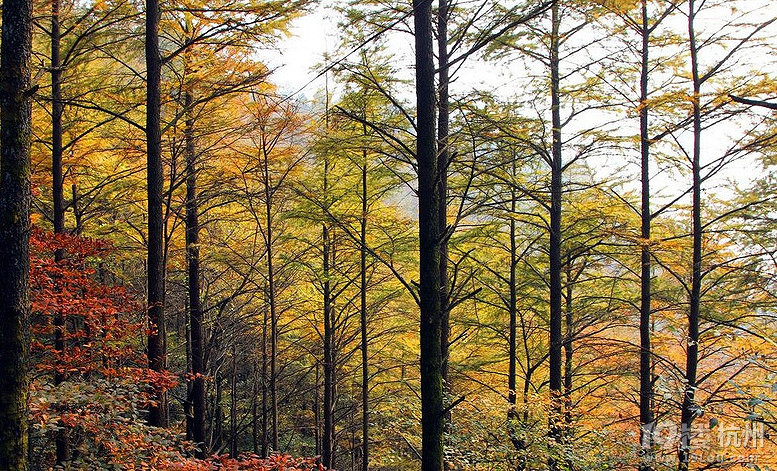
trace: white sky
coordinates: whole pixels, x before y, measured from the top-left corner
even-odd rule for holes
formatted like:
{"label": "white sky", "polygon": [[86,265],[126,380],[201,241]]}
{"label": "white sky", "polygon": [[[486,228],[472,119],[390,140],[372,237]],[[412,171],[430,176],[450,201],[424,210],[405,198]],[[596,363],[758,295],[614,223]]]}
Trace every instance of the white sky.
{"label": "white sky", "polygon": [[[327,0],[317,4],[312,13],[294,21],[290,29],[291,37],[280,41],[278,51],[262,51],[265,60],[271,68],[275,68],[273,81],[279,86],[281,93],[293,93],[305,87],[299,94],[299,98],[311,97],[325,86],[323,77],[309,83],[323,68],[324,55],[329,52],[336,60],[339,34],[337,23],[337,13],[329,9],[337,0]],[[456,81],[451,87],[452,95],[464,93],[473,88],[491,90],[504,87],[508,89],[512,88],[510,74],[505,74],[499,66],[485,66],[483,62],[467,61],[471,63],[460,71]],[[731,166],[725,174],[738,180],[748,180],[756,176],[751,162],[742,162]],[[737,4],[755,8],[762,8],[769,3],[762,0],[746,0]],[[396,47],[403,48],[410,45],[412,39],[405,33]],[[707,21],[720,22],[722,17]],[[409,58],[406,65],[411,66]],[[484,71],[484,66],[491,69]]]}

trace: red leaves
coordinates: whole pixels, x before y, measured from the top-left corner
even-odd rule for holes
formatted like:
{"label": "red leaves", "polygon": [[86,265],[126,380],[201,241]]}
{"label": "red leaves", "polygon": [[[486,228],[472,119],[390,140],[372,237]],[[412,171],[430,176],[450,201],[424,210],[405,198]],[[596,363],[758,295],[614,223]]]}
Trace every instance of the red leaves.
{"label": "red leaves", "polygon": [[325,471],[324,467],[316,462],[316,458],[295,458],[288,455],[275,454],[265,459],[253,454],[243,454],[236,458],[232,458],[228,455],[213,456],[209,461],[210,465],[210,470],[229,471]]}
{"label": "red leaves", "polygon": [[[234,458],[224,455],[202,460],[192,458],[193,444],[184,441],[172,431],[146,426],[139,413],[148,406],[150,389],[172,389],[178,385],[179,378],[167,371],[157,372],[149,369],[141,345],[147,333],[145,311],[129,290],[106,281],[113,276],[104,266],[106,256],[111,253],[111,245],[100,241],[67,235],[54,235],[33,227],[31,238],[31,300],[33,305],[34,323],[32,347],[36,370],[44,373],[32,384],[30,400],[30,417],[36,432],[51,438],[65,426],[73,438],[71,445],[79,450],[79,459],[84,461],[73,465],[79,469],[115,469],[165,471],[322,471],[322,467],[312,458],[297,459],[284,455],[275,455],[266,459],[250,454]],[[55,385],[52,381],[54,371],[67,379]],[[63,342],[55,346],[54,337],[58,328]],[[55,251],[63,250],[64,258],[55,262]],[[186,380],[190,381],[201,376],[187,376]]]}
{"label": "red leaves", "polygon": [[[31,268],[30,279],[31,297],[34,319],[33,331],[35,338],[32,344],[33,353],[39,356],[37,365],[40,370],[71,374],[87,374],[109,369],[144,363],[143,355],[133,346],[144,330],[145,322],[143,310],[130,292],[121,286],[109,285],[99,279],[98,272],[104,257],[110,254],[112,249],[106,242],[64,234],[50,234],[34,226],[31,233]],[[54,329],[60,329],[65,348],[61,351],[53,346]],[[64,253],[63,260],[55,261],[54,253],[60,250]],[[56,317],[62,318],[63,326],[54,326]],[[111,275],[103,269],[102,279]]]}

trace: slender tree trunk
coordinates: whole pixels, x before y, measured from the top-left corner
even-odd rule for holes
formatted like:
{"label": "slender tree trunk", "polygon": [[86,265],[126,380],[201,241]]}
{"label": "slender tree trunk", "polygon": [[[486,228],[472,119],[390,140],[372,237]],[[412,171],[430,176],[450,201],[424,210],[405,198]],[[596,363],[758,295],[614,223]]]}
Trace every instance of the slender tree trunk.
{"label": "slender tree trunk", "polygon": [[71,185],[72,199],[72,207],[75,219],[75,235],[81,236],[83,227],[82,222],[82,215],[81,211],[79,207],[79,201],[77,189],[77,185],[75,183]]}
{"label": "slender tree trunk", "polygon": [[208,453],[206,446],[206,400],[203,326],[203,315],[201,303],[199,242],[199,204],[197,192],[197,159],[194,132],[194,122],[192,106],[194,100],[191,92],[185,92],[186,119],[184,132],[186,161],[186,236],[189,318],[191,342],[192,384],[191,399],[193,416],[192,421],[192,440],[199,446],[195,456],[203,459]]}
{"label": "slender tree trunk", "polygon": [[[509,250],[510,250],[508,311],[509,315],[509,358],[508,381],[508,416],[511,440],[515,449],[522,454],[526,449],[526,442],[521,433],[515,433],[515,428],[519,419],[517,408],[517,321],[518,314],[517,307],[517,273],[518,255],[516,239],[516,220],[512,216],[517,208],[517,195],[515,186],[510,186],[511,197],[510,206],[511,216],[509,220]],[[526,456],[520,455],[516,463],[515,471],[522,471],[526,469]],[[514,157],[511,163],[512,177],[516,176],[516,165]],[[527,394],[526,392],[524,396],[524,404]]]}
{"label": "slender tree trunk", "polygon": [[323,235],[323,272],[324,280],[323,293],[324,337],[323,354],[324,386],[323,415],[324,423],[323,446],[323,463],[326,469],[333,469],[334,426],[333,415],[332,392],[333,388],[331,371],[333,367],[333,350],[332,346],[333,336],[331,305],[332,297],[330,280],[330,241],[329,230],[325,222],[322,227]]}
{"label": "slender tree trunk", "polygon": [[268,281],[267,293],[270,311],[270,338],[271,342],[270,371],[270,386],[272,429],[272,451],[278,451],[279,447],[277,384],[278,315],[277,315],[274,257],[274,238],[272,210],[273,198],[272,183],[270,179],[269,157],[268,152],[263,143],[262,155],[263,177],[266,229],[266,254]]}
{"label": "slender tree trunk", "polygon": [[[62,126],[63,104],[61,89],[62,75],[62,69],[60,59],[60,23],[59,16],[60,4],[59,0],[51,0],[51,25],[50,29],[51,51],[51,74],[52,126],[52,174],[53,228],[55,234],[64,234],[65,230],[64,215],[65,217],[63,182],[63,130]],[[66,320],[64,314],[60,311],[56,311],[53,321],[54,329],[54,347],[59,359],[65,353],[65,330]],[[61,429],[57,432],[56,441],[56,462],[61,465],[70,460],[69,433],[68,427],[60,422]],[[54,384],[57,385],[66,380],[66,374],[58,365],[54,374]],[[55,262],[59,263],[65,258],[63,249],[57,249],[54,255]]]}
{"label": "slender tree trunk", "polygon": [[222,395],[223,391],[222,382],[222,378],[217,374],[215,381],[215,396],[214,419],[214,423],[212,433],[212,450],[220,452],[223,442],[223,423],[224,421],[222,403]]}
{"label": "slender tree trunk", "polygon": [[[185,399],[184,404],[186,435],[186,440],[193,441],[193,406],[192,402],[193,380],[187,380],[186,385],[186,401]],[[186,318],[184,324],[185,324],[186,352],[186,370],[189,375],[193,374],[191,338],[191,327],[189,315],[190,312],[188,296],[184,304]]]}
{"label": "slender tree trunk", "polygon": [[441,204],[439,189],[435,128],[435,92],[431,2],[424,0],[414,0],[417,119],[417,143],[419,226],[420,357],[422,420],[422,471],[442,471],[444,455],[443,438],[444,427],[441,328],[443,314],[440,276],[441,244],[440,224]]}
{"label": "slender tree trunk", "polygon": [[681,412],[681,441],[678,453],[678,470],[685,471],[689,469],[691,430],[692,423],[697,416],[697,406],[695,400],[697,381],[699,330],[701,287],[702,242],[701,205],[700,147],[702,130],[699,98],[701,81],[699,76],[696,40],[694,26],[696,10],[694,0],[689,0],[689,8],[688,25],[690,44],[691,68],[693,83],[693,112],[692,193],[692,274],[688,323],[688,333],[686,355],[686,381]]}
{"label": "slender tree trunk", "polygon": [[642,37],[640,91],[640,124],[641,178],[642,185],[641,200],[641,262],[640,333],[640,394],[639,398],[640,418],[640,471],[653,471],[653,435],[655,428],[652,405],[653,389],[651,361],[651,259],[649,244],[651,234],[650,181],[649,160],[650,154],[649,119],[649,111],[647,102],[649,65],[648,61],[649,35],[647,0],[641,0],[642,18],[641,33]]}
{"label": "slender tree trunk", "polygon": [[321,380],[320,375],[320,367],[318,362],[315,363],[315,376],[314,399],[314,426],[315,452],[316,456],[322,456],[322,442],[321,423],[320,384]]}
{"label": "slender tree trunk", "polygon": [[[59,0],[51,0],[51,28],[50,32],[51,46],[51,68],[50,73],[51,77],[52,97],[52,167],[53,185],[52,190],[54,234],[61,234],[65,232],[64,218],[65,214],[63,184],[63,164],[62,160],[63,150],[63,130],[62,126],[63,110],[63,102],[61,89],[62,81],[62,69],[60,57],[60,40],[61,36],[59,14],[60,4]],[[61,260],[62,254],[60,250],[55,256]]]}
{"label": "slender tree trunk", "polygon": [[[549,384],[551,404],[549,431],[549,438],[560,445],[562,438],[560,422],[562,415],[562,326],[563,312],[562,308],[561,255],[562,184],[562,152],[560,106],[559,43],[560,44],[559,32],[560,22],[558,1],[552,5],[552,25],[550,53],[551,82],[552,132],[551,195],[549,249],[550,275],[550,344],[549,367]],[[551,456],[549,464],[552,471],[560,470],[560,463]]]}
{"label": "slender tree trunk", "polygon": [[564,418],[567,425],[571,424],[572,420],[571,412],[572,406],[573,369],[574,335],[574,323],[572,311],[572,297],[573,293],[571,259],[569,259],[565,269],[566,273],[565,300],[565,307],[564,311],[565,321],[565,339],[563,348],[564,354]]}
{"label": "slender tree trunk", "polygon": [[[362,456],[361,471],[368,471],[369,461],[369,378],[368,355],[367,294],[367,226],[368,198],[367,178],[368,174],[367,151],[363,150],[362,154],[363,162],[361,170],[362,188],[362,211],[360,223],[360,314],[362,369]],[[363,126],[363,132],[366,136],[366,126]]]}
{"label": "slender tree trunk", "polygon": [[[146,119],[147,165],[148,225],[147,280],[148,312],[150,333],[148,339],[148,359],[150,369],[157,372],[166,371],[166,335],[164,307],[163,219],[162,215],[163,181],[161,135],[161,59],[158,34],[160,13],[158,0],[146,0],[145,52],[147,72],[147,100]],[[148,423],[153,426],[168,427],[167,398],[166,391],[156,387],[149,409]]]}
{"label": "slender tree trunk", "polygon": [[0,180],[2,187],[0,194],[0,259],[4,260],[0,265],[0,362],[0,469],[11,471],[26,471],[28,446],[27,411],[28,384],[27,363],[30,336],[29,327],[29,242],[31,197],[30,186],[31,93],[30,86],[30,65],[32,34],[32,0],[4,0],[2,7],[2,39],[0,43]]}
{"label": "slender tree trunk", "polygon": [[237,416],[237,374],[236,347],[234,342],[232,348],[232,356],[230,382],[230,456],[234,457],[238,456]]}
{"label": "slender tree trunk", "polygon": [[259,428],[258,405],[259,389],[258,384],[259,380],[257,371],[258,365],[254,361],[254,366],[251,396],[251,433],[252,447],[251,449],[254,454],[259,454],[260,450],[259,441]]}
{"label": "slender tree trunk", "polygon": [[268,308],[265,306],[264,310],[262,334],[262,420],[262,441],[261,456],[266,458],[269,453],[268,416],[268,369],[267,354],[268,322]]}
{"label": "slender tree trunk", "polygon": [[[450,155],[449,142],[449,78],[447,36],[448,10],[448,0],[439,0],[438,7],[438,59],[439,63],[438,80],[438,111],[437,136],[438,154],[437,167],[439,203],[439,233],[443,237],[440,243],[440,275],[441,309],[442,314],[441,331],[442,370],[444,386],[449,396],[452,394],[449,376],[449,349],[450,345],[449,296],[450,289],[448,279],[447,206],[447,174]],[[446,421],[450,421],[450,412],[446,416]]]}

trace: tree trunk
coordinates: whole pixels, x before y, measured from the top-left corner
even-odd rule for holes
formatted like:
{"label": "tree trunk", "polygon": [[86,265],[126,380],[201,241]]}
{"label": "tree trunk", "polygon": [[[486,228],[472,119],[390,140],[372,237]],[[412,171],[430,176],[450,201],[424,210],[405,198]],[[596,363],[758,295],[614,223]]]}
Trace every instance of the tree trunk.
{"label": "tree trunk", "polygon": [[75,221],[75,226],[74,231],[75,235],[80,236],[82,233],[83,228],[82,219],[82,213],[79,207],[79,201],[77,189],[77,186],[74,182],[71,186],[72,198],[72,207],[74,215]]}
{"label": "tree trunk", "polygon": [[313,413],[314,411],[315,456],[322,456],[322,441],[320,409],[321,409],[320,390],[320,367],[318,362],[315,363],[315,379]]}
{"label": "tree trunk", "polygon": [[0,311],[0,389],[0,469],[11,471],[26,471],[28,446],[27,415],[28,382],[27,365],[29,346],[29,242],[31,197],[30,186],[31,93],[30,86],[30,65],[32,34],[32,0],[4,0],[2,8],[2,40],[0,44],[0,179],[2,186],[0,193],[0,260]]}
{"label": "tree trunk", "polygon": [[[447,36],[448,8],[448,0],[439,0],[438,9],[438,59],[439,63],[438,80],[438,113],[437,134],[438,156],[437,165],[439,208],[439,233],[442,237],[440,244],[440,282],[442,319],[441,328],[442,372],[444,387],[450,397],[452,393],[449,377],[449,349],[450,345],[449,296],[450,290],[448,279],[447,196],[447,174],[450,155],[449,142],[449,78]],[[446,421],[450,421],[450,412],[447,413]]]}
{"label": "tree trunk", "polygon": [[272,185],[270,180],[269,157],[267,150],[263,147],[261,154],[262,158],[263,183],[265,196],[266,240],[266,255],[268,280],[267,293],[270,311],[270,339],[271,343],[270,350],[270,386],[272,429],[272,451],[278,451],[279,447],[278,413],[277,390],[277,377],[278,319],[276,303],[276,294],[274,260],[274,239],[272,209],[273,197]]}
{"label": "tree trunk", "polygon": [[564,390],[563,397],[565,425],[570,425],[572,421],[572,399],[573,377],[574,327],[574,321],[572,311],[573,280],[571,262],[571,258],[569,258],[565,269],[566,275],[565,298],[565,307],[564,311],[565,321],[565,338],[563,347],[564,355]]}
{"label": "tree trunk", "polygon": [[[563,312],[562,308],[561,257],[562,182],[562,153],[560,103],[559,48],[560,41],[559,32],[560,21],[558,1],[552,5],[552,30],[550,40],[551,95],[552,117],[551,195],[549,244],[550,284],[550,344],[549,367],[549,383],[551,406],[549,422],[549,439],[559,445],[562,439],[560,422],[562,415],[562,325]],[[548,463],[551,471],[559,470],[560,463],[551,456]]]}
{"label": "tree trunk", "polygon": [[441,202],[437,177],[437,156],[435,147],[435,74],[433,51],[431,2],[423,0],[413,0],[414,11],[417,117],[417,145],[419,226],[420,363],[422,418],[422,471],[442,471],[444,458],[443,437],[444,426],[443,405],[442,350],[441,346],[442,298],[440,277],[441,243],[440,225]]}
{"label": "tree trunk", "polygon": [[230,457],[238,457],[237,415],[237,372],[236,349],[235,343],[232,344],[232,356],[230,380]]}
{"label": "tree trunk", "polygon": [[649,169],[650,141],[648,123],[648,82],[649,66],[648,62],[649,30],[647,7],[647,0],[641,0],[642,18],[641,33],[642,37],[640,91],[640,119],[641,175],[642,188],[641,195],[641,275],[640,320],[640,390],[639,397],[640,419],[640,471],[652,471],[654,458],[653,453],[654,429],[652,404],[653,390],[651,360],[651,257],[649,244],[651,233],[650,186],[650,173]]}
{"label": "tree trunk", "polygon": [[268,414],[268,372],[267,351],[268,325],[268,309],[265,305],[263,312],[262,343],[262,378],[261,382],[262,388],[262,425],[261,456],[265,458],[269,455]]}
{"label": "tree trunk", "polygon": [[[60,4],[59,0],[51,0],[51,26],[50,30],[51,50],[51,90],[52,150],[52,189],[53,211],[53,226],[54,234],[65,234],[64,218],[65,214],[63,184],[63,130],[62,126],[63,106],[61,89],[62,79],[62,71],[60,59],[60,40],[61,36],[59,16]],[[69,433],[68,427],[60,422],[61,429],[56,434],[56,462],[61,465],[70,460]],[[66,320],[64,315],[61,311],[57,311],[54,316],[54,348],[59,358],[64,354],[66,346],[65,341],[65,330]],[[57,367],[54,374],[54,384],[57,385],[66,380],[66,373]],[[61,248],[54,253],[55,262],[61,262],[64,258],[64,252]]]}
{"label": "tree trunk", "polygon": [[[369,459],[369,385],[367,307],[367,245],[367,214],[368,210],[367,167],[367,151],[363,150],[362,154],[363,162],[361,170],[362,186],[362,209],[360,229],[360,318],[361,338],[362,382],[361,387],[362,391],[362,462],[361,467],[362,471],[368,471]],[[363,132],[366,136],[366,126],[363,126]]]}
{"label": "tree trunk", "polygon": [[[147,98],[146,121],[147,157],[148,232],[147,261],[148,316],[150,332],[148,339],[148,353],[149,369],[160,373],[166,370],[166,334],[164,310],[163,220],[162,213],[163,183],[161,133],[161,59],[158,34],[160,13],[158,0],[146,0],[145,54],[147,71]],[[148,424],[152,426],[168,427],[167,393],[160,388],[155,388],[149,410]]]}
{"label": "tree trunk", "polygon": [[191,366],[192,382],[191,399],[193,416],[191,423],[192,440],[198,447],[195,456],[203,459],[208,453],[206,446],[206,401],[203,326],[203,315],[201,303],[199,240],[199,204],[197,192],[197,158],[194,137],[194,121],[192,109],[193,97],[192,92],[185,92],[186,119],[184,132],[186,163],[186,240],[189,317],[191,344]]}
{"label": "tree trunk", "polygon": [[[334,409],[333,399],[334,395],[333,373],[334,365],[332,311],[332,293],[330,279],[330,259],[331,241],[328,227],[326,223],[322,225],[323,237],[323,274],[324,278],[323,295],[324,334],[323,351],[324,394],[323,403],[323,415],[324,425],[322,458],[324,467],[328,469],[334,469],[333,463],[334,459],[334,419],[333,415]],[[326,183],[325,190],[326,195]]]}
{"label": "tree trunk", "polygon": [[[527,443],[520,433],[515,433],[515,428],[519,419],[517,408],[517,319],[518,315],[517,304],[517,275],[518,253],[516,239],[516,220],[511,214],[515,214],[517,203],[517,194],[515,186],[511,186],[510,191],[511,195],[510,206],[511,215],[509,220],[509,245],[510,255],[508,296],[509,330],[509,357],[508,380],[508,416],[510,437],[514,447],[520,454],[526,450]],[[520,471],[526,470],[526,457],[521,455],[517,460],[515,470]],[[513,158],[511,164],[511,176],[515,177],[517,172],[515,158]],[[525,404],[527,395],[525,391],[523,398]]]}
{"label": "tree trunk", "polygon": [[700,302],[701,292],[702,234],[703,230],[700,213],[701,205],[700,145],[702,133],[699,97],[701,83],[698,70],[698,59],[694,25],[695,19],[695,0],[690,0],[688,22],[690,45],[691,68],[693,83],[693,118],[692,185],[692,273],[688,322],[688,333],[686,355],[686,381],[681,410],[681,442],[678,450],[678,470],[685,471],[689,469],[691,426],[697,415],[697,406],[695,402],[695,395],[697,380]]}

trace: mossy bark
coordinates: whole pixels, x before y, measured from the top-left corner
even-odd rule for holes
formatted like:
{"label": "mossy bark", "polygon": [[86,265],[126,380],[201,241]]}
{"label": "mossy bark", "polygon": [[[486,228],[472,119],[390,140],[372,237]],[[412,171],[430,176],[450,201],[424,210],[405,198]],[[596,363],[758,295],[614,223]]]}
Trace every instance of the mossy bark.
{"label": "mossy bark", "polygon": [[28,0],[4,0],[2,12],[2,39],[0,54],[0,256],[4,263],[0,264],[0,385],[0,469],[11,471],[26,471],[28,442],[27,415],[28,376],[26,366],[29,347],[29,299],[28,295],[29,277],[30,189],[30,163],[31,111],[30,66],[32,31],[32,2]]}

